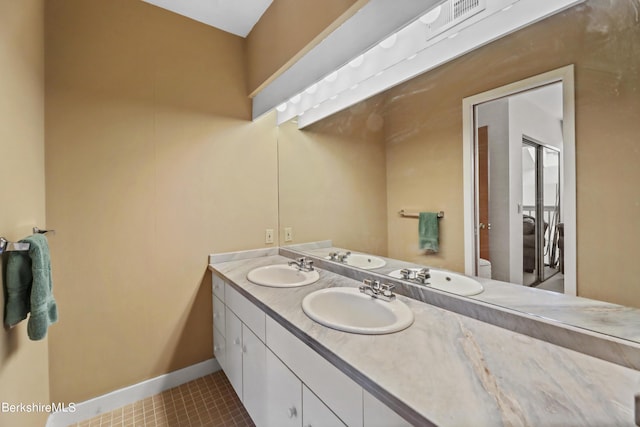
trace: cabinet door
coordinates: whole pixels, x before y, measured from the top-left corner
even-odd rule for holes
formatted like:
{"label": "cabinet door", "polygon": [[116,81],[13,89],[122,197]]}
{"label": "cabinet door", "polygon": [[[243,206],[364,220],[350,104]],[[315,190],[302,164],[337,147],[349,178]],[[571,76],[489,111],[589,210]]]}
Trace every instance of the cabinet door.
{"label": "cabinet door", "polygon": [[302,403],[303,407],[303,427],[347,427],[323,402],[304,385],[303,386],[303,399]]}
{"label": "cabinet door", "polygon": [[268,348],[266,352],[267,394],[266,408],[267,412],[267,427],[302,427],[302,383]]}
{"label": "cabinet door", "polygon": [[267,397],[266,380],[266,374],[267,370],[266,361],[266,345],[243,323],[242,328],[243,347],[242,345],[243,357],[243,403],[247,411],[256,425],[259,427],[266,425],[266,401]]}
{"label": "cabinet door", "polygon": [[362,387],[304,343],[270,317],[267,317],[266,325],[267,339],[267,345],[318,397],[350,427],[363,427]]}
{"label": "cabinet door", "polygon": [[238,317],[228,308],[226,308],[226,332],[225,336],[226,342],[226,348],[225,373],[239,398],[243,400],[242,377],[242,359],[243,355],[242,350],[242,324]]}
{"label": "cabinet door", "polygon": [[365,390],[363,390],[364,416],[364,427],[411,427],[411,424],[406,421],[392,410]]}
{"label": "cabinet door", "polygon": [[225,305],[218,297],[214,295],[213,298],[213,324],[214,328],[218,330],[224,337],[225,335]]}
{"label": "cabinet door", "polygon": [[214,356],[224,371],[226,372],[226,345],[225,338],[218,330],[214,328],[213,335],[214,345],[213,350],[214,348]]}

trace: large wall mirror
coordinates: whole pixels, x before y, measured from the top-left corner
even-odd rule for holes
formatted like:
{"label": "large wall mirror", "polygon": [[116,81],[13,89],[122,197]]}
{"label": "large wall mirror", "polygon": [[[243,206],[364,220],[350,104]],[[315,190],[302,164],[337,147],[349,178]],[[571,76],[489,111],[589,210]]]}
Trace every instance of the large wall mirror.
{"label": "large wall mirror", "polygon": [[[468,271],[466,252],[469,230],[465,230],[465,185],[463,131],[463,99],[571,65],[575,68],[575,212],[562,212],[563,170],[563,151],[556,138],[564,119],[553,107],[559,88],[551,85],[520,99],[505,99],[480,106],[476,112],[477,133],[487,133],[483,138],[495,138],[497,114],[518,107],[530,119],[536,114],[556,127],[545,138],[526,132],[509,141],[510,153],[521,169],[491,172],[494,200],[501,190],[520,193],[516,215],[504,220],[514,226],[510,234],[501,235],[497,216],[491,222],[494,250],[474,258],[489,261],[494,278],[534,293],[548,280],[563,277],[561,238],[574,239],[575,292],[581,297],[627,306],[612,310],[625,317],[626,329],[607,333],[639,341],[640,299],[640,262],[640,167],[640,29],[637,6],[634,2],[590,0],[473,51],[435,69],[300,130],[295,120],[282,124],[278,133],[280,241],[282,245],[331,240],[334,247],[461,273]],[[439,247],[437,253],[420,249],[418,219],[398,213],[402,210],[410,214],[426,211],[445,213],[439,221]],[[508,254],[501,253],[500,238],[515,241],[513,263],[509,267]],[[563,215],[575,216],[573,236],[563,234]],[[557,319],[571,323],[557,308]],[[284,228],[291,228],[291,238],[285,239]],[[498,151],[494,151],[492,166],[497,166]],[[478,275],[486,264],[474,266]],[[525,311],[535,310],[531,307],[517,307]]]}

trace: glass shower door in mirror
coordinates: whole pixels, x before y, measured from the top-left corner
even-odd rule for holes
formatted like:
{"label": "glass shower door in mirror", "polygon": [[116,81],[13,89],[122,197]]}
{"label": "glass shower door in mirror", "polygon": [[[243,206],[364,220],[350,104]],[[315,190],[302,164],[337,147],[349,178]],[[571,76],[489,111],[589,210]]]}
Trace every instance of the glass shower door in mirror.
{"label": "glass shower door in mirror", "polygon": [[560,210],[560,189],[559,152],[523,137],[522,148],[522,201],[521,205],[522,217],[522,284],[529,286],[537,286],[558,273],[559,261],[558,241]]}

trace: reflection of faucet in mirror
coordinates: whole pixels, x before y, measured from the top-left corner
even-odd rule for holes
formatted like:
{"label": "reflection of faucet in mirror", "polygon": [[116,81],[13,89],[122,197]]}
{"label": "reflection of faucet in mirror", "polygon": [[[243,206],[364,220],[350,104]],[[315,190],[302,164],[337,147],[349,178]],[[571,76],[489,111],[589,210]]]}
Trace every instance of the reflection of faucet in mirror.
{"label": "reflection of faucet in mirror", "polygon": [[346,260],[351,254],[350,250],[345,252],[330,252],[329,255],[329,259],[333,261],[337,261],[342,263],[346,263]]}
{"label": "reflection of faucet in mirror", "polygon": [[430,272],[429,268],[422,268],[418,270],[407,269],[403,269],[399,272],[404,280],[412,281],[421,284],[426,285],[430,284],[426,281],[431,278]]}

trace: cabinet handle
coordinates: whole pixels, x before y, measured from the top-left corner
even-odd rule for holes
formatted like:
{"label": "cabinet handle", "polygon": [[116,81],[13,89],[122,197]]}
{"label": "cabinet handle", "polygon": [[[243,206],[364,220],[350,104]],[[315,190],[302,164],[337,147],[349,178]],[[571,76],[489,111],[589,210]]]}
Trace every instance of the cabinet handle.
{"label": "cabinet handle", "polygon": [[220,351],[218,350],[220,349],[219,346],[215,345],[214,345],[214,352]]}
{"label": "cabinet handle", "polygon": [[234,341],[235,346],[236,345],[240,345],[240,338],[236,338]]}
{"label": "cabinet handle", "polygon": [[243,353],[247,353],[247,349],[246,345],[243,345],[242,347],[242,351]]}
{"label": "cabinet handle", "polygon": [[288,409],[288,417],[291,418],[296,417],[297,415],[297,411],[295,407],[292,407]]}
{"label": "cabinet handle", "polygon": [[213,318],[214,316],[214,320],[215,319],[219,318],[219,313],[214,313]]}

